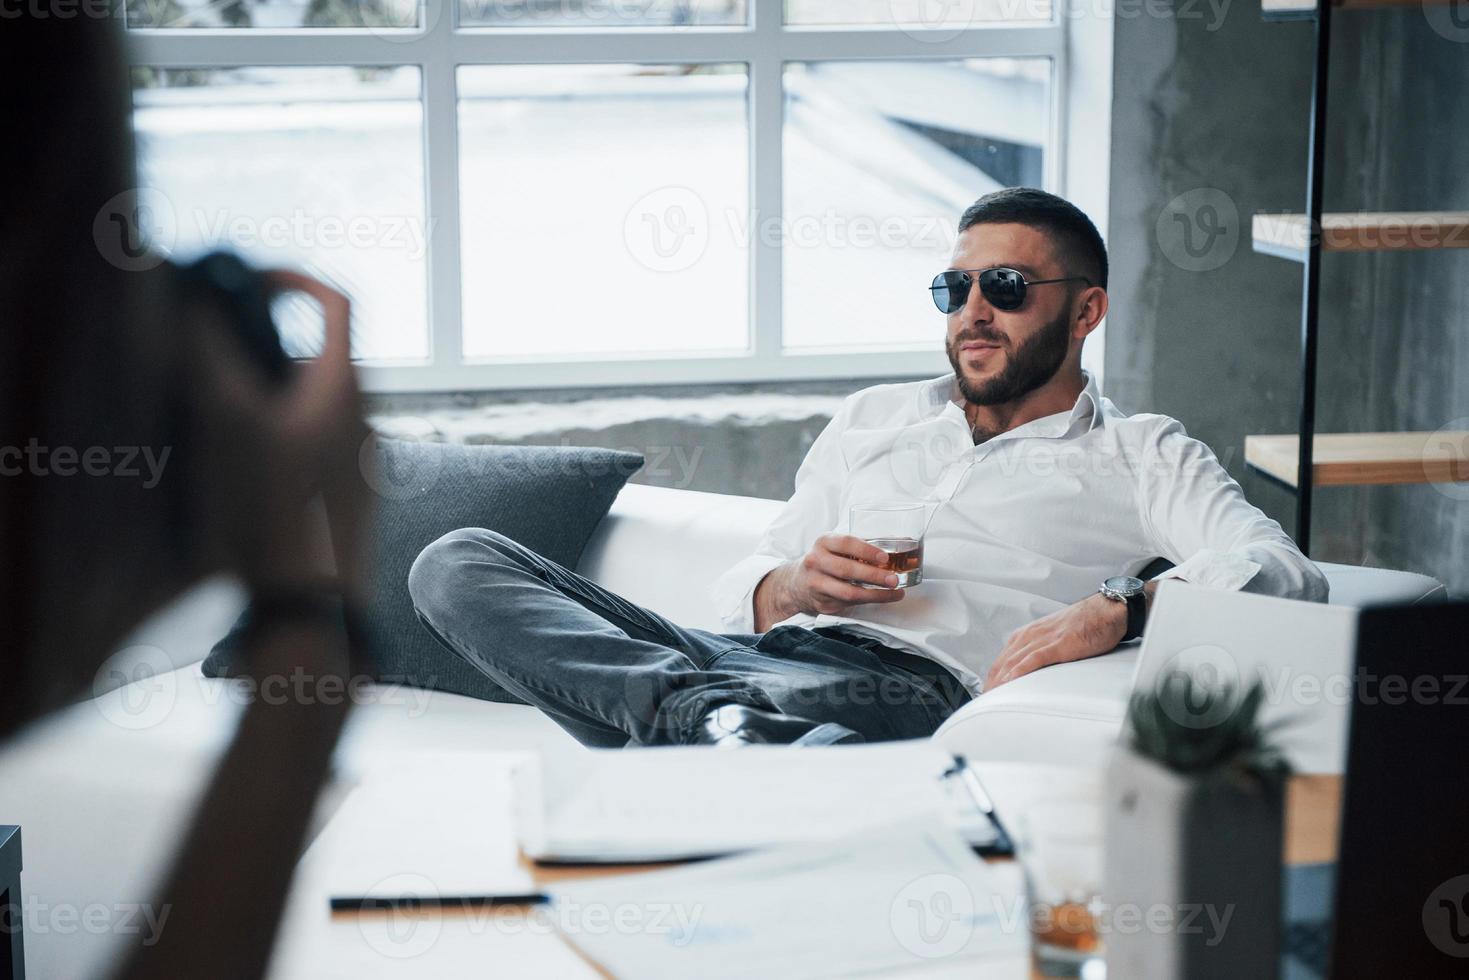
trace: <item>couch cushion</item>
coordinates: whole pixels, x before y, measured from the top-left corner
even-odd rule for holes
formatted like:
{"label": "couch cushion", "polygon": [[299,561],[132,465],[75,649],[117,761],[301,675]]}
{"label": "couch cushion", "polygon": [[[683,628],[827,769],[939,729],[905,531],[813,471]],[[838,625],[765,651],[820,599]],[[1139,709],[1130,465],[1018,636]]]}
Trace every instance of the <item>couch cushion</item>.
{"label": "couch cushion", "polygon": [[1056,764],[1091,768],[1104,765],[1121,727],[1140,650],[1134,645],[1111,654],[1041,669],[979,696],[950,717],[934,736],[948,750],[974,761],[991,760]]}
{"label": "couch cushion", "polygon": [[1445,601],[1448,595],[1444,585],[1431,577],[1413,572],[1318,562],[1330,584],[1329,602],[1333,604],[1360,607],[1377,604]]}
{"label": "couch cushion", "polygon": [[753,552],[767,526],[784,505],[781,501],[630,484],[625,488],[607,518],[588,545],[579,570],[609,590],[649,608],[681,626],[719,631],[720,626],[709,588],[730,567]]}
{"label": "couch cushion", "polygon": [[[1103,766],[1123,722],[1139,650],[1135,647],[1099,657],[1045,668],[981,695],[950,718],[934,736],[952,751],[977,760],[991,759]],[[1354,616],[1343,607],[1442,600],[1446,591],[1438,581],[1416,573],[1319,563],[1330,584],[1330,609],[1310,604],[1231,594],[1229,599],[1251,601],[1262,609],[1301,608],[1286,621],[1300,624],[1301,636],[1291,637],[1278,630],[1280,665],[1294,677],[1339,675],[1350,658],[1350,629],[1335,631],[1329,649],[1321,644],[1323,616]],[[1332,765],[1322,763],[1321,745],[1294,749],[1312,771],[1337,771]],[[1259,616],[1232,627],[1219,623],[1219,636],[1247,637],[1259,624]],[[1265,648],[1267,642],[1256,639],[1252,649]],[[1303,718],[1312,714],[1314,708],[1300,707]],[[1315,707],[1330,715],[1330,704]]]}
{"label": "couch cushion", "polygon": [[[365,475],[378,496],[369,591],[369,627],[374,642],[371,657],[361,656],[354,670],[387,682],[428,688],[494,701],[518,700],[440,643],[419,623],[406,587],[409,569],[420,551],[437,537],[466,526],[496,530],[560,564],[575,568],[591,535],[630,475],[643,464],[641,455],[609,450],[554,447],[473,446],[380,439],[365,454]],[[202,667],[206,677],[238,675],[239,640],[252,614],[248,607],[228,635],[217,643]]]}

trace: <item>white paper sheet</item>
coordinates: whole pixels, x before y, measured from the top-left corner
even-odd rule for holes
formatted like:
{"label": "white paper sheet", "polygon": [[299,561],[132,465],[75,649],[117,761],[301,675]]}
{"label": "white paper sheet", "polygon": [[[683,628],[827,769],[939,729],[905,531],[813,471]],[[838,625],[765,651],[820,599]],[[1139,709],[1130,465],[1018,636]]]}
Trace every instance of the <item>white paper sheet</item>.
{"label": "white paper sheet", "polygon": [[758,746],[723,752],[705,747],[597,751],[516,771],[517,830],[522,848],[533,858],[593,862],[668,860],[733,853],[759,847],[803,841],[823,841],[873,825],[956,810],[940,776],[954,760],[929,739],[902,742],[794,749],[784,746]]}
{"label": "white paper sheet", "polygon": [[558,886],[552,892],[554,918],[566,939],[615,977],[798,978],[953,969],[972,973],[980,959],[986,976],[1026,976],[1027,920],[1021,909],[1019,873],[1012,865],[987,867],[941,819],[930,817],[877,828],[822,844],[801,844],[696,864],[673,870],[590,880]]}
{"label": "white paper sheet", "polygon": [[446,752],[432,759],[405,758],[399,763],[382,762],[349,796],[307,857],[328,863],[331,892],[333,896],[386,898],[407,895],[432,898],[459,895],[520,894],[536,890],[530,876],[518,861],[506,800],[514,760],[503,754]]}

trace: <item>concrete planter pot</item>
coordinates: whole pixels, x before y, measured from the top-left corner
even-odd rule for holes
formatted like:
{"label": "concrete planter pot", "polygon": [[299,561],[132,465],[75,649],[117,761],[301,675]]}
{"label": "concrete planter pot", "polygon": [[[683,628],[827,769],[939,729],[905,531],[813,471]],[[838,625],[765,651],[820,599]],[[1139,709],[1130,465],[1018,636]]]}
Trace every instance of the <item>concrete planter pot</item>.
{"label": "concrete planter pot", "polygon": [[1108,976],[1128,980],[1268,980],[1278,975],[1282,877],[1284,781],[1280,776],[1255,777],[1229,768],[1193,776],[1176,772],[1121,746],[1110,763],[1105,793],[1105,849],[1104,894],[1109,920],[1105,943]]}

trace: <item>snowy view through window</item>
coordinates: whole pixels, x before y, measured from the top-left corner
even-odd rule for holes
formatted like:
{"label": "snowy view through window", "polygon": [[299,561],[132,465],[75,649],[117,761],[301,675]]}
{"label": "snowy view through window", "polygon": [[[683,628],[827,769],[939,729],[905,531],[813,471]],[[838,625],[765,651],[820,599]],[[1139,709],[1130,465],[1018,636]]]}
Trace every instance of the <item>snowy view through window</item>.
{"label": "snowy view through window", "polygon": [[[778,241],[783,257],[783,344],[801,350],[932,347],[943,327],[926,294],[927,281],[947,263],[955,218],[973,198],[1004,185],[1043,184],[1051,120],[1051,63],[1045,58],[787,63],[785,70],[783,214],[752,214],[747,66],[741,63],[463,66],[456,71],[463,356],[473,359],[697,354],[745,350],[751,341],[750,250],[754,241]],[[348,292],[355,300],[354,351],[369,360],[422,361],[430,354],[429,214],[421,69],[415,66],[357,67],[135,69],[135,117],[143,180],[167,214],[161,244],[184,256],[211,247],[233,247],[262,263],[299,265]],[[413,28],[419,18],[414,4],[385,0],[200,4],[131,0],[130,25],[259,28],[344,27]],[[734,0],[510,3],[463,0],[462,23],[547,27],[621,24],[637,8],[641,26],[745,23],[747,6]],[[893,4],[788,3],[792,21],[871,23]],[[312,348],[307,310],[279,311],[296,351]]]}

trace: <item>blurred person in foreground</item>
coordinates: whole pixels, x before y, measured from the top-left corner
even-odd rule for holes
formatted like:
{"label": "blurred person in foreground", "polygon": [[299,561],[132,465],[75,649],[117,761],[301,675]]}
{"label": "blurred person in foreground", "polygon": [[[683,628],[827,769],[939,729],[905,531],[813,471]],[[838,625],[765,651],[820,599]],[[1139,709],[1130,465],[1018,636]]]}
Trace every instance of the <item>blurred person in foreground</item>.
{"label": "blurred person in foreground", "polygon": [[[128,120],[129,90],[119,19],[26,13],[0,28],[0,61],[12,78],[0,115],[6,137],[0,231],[0,547],[7,567],[0,594],[7,621],[0,671],[0,737],[9,739],[49,712],[90,695],[95,674],[125,633],[192,583],[221,572],[239,577],[261,614],[246,644],[256,676],[303,670],[318,677],[348,674],[341,602],[353,610],[361,588],[360,546],[367,507],[356,454],[366,434],[348,350],[348,299],[317,281],[281,270],[256,280],[265,296],[298,291],[320,305],[327,325],[322,356],[271,382],[239,335],[234,311],[207,291],[183,288],[183,275],[171,263],[118,263],[93,225],[137,184]],[[255,977],[263,973],[287,887],[347,706],[286,701],[247,707],[156,898],[170,907],[169,930],[156,945],[129,949],[115,972],[124,977]],[[128,447],[164,461],[153,482],[92,473],[61,462],[92,447]],[[332,517],[329,543],[309,503],[324,499]]]}

